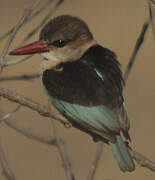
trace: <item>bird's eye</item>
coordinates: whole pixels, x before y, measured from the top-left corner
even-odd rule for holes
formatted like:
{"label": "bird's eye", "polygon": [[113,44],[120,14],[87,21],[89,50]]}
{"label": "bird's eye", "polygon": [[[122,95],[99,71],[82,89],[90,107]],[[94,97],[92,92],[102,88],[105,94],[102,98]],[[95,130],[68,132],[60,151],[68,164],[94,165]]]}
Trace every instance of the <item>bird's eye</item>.
{"label": "bird's eye", "polygon": [[63,47],[68,43],[65,41],[61,40],[57,40],[55,41],[51,44],[59,48]]}

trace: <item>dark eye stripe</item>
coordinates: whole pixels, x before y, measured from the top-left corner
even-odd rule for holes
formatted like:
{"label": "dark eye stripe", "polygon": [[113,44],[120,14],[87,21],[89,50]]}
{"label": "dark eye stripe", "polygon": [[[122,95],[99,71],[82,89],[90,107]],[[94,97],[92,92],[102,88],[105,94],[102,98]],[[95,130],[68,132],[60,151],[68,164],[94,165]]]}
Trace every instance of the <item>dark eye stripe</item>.
{"label": "dark eye stripe", "polygon": [[60,40],[56,40],[56,41],[49,43],[48,44],[48,45],[52,45],[58,47],[59,48],[64,47],[67,43],[67,41]]}

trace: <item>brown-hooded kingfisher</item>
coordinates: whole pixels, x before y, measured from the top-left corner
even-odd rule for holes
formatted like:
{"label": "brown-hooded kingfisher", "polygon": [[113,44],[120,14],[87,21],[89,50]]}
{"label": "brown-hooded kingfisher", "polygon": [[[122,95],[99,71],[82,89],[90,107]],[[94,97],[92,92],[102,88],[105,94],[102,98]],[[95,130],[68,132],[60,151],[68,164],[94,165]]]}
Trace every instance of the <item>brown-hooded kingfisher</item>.
{"label": "brown-hooded kingfisher", "polygon": [[123,139],[122,136],[127,140],[131,140],[128,131],[130,127],[130,123],[128,118],[128,114],[125,106],[122,93],[124,82],[123,80],[119,62],[117,60],[115,53],[108,49],[103,47],[97,43],[85,22],[78,18],[68,15],[62,15],[50,20],[41,31],[39,41],[30,44],[17,49],[11,52],[10,55],[25,55],[39,53],[44,57],[41,66],[41,72],[40,72],[43,85],[50,101],[53,106],[60,112],[62,116],[66,117],[73,126],[87,133],[93,137],[94,141],[103,141],[108,144],[109,144],[120,168],[124,172],[128,171],[130,172],[134,170],[135,166],[126,144]]}

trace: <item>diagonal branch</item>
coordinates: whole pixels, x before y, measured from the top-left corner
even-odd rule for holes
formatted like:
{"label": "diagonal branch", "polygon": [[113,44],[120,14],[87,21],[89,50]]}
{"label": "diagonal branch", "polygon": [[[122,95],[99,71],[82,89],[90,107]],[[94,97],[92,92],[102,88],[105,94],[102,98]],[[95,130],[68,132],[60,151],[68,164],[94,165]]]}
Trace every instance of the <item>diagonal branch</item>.
{"label": "diagonal branch", "polygon": [[[9,100],[18,103],[31,109],[35,111],[36,111],[43,116],[52,118],[59,121],[60,122],[66,125],[68,123],[66,119],[60,119],[60,116],[58,114],[54,114],[53,112],[49,110],[49,108],[31,100],[32,99],[26,98],[18,94],[11,91],[7,90],[3,88],[0,88],[0,96],[1,96],[8,99]],[[147,168],[153,171],[155,171],[155,163],[153,162],[152,162],[145,157],[139,153],[136,153],[138,152],[132,150],[132,155],[133,157],[136,161],[138,163],[142,166]],[[95,163],[96,168],[100,158],[101,152],[98,148],[97,152],[98,152],[95,158],[97,160],[94,160]],[[94,177],[97,168],[96,169],[95,166],[92,171],[91,173]],[[94,164],[92,165],[94,166]]]}
{"label": "diagonal branch", "polygon": [[141,154],[140,153],[135,151],[136,150],[131,150],[130,148],[130,153],[132,157],[137,163],[138,164],[142,167],[144,167],[154,172],[155,172],[155,162],[154,162],[150,160],[145,156]]}
{"label": "diagonal branch", "polygon": [[142,29],[138,38],[134,49],[130,59],[129,60],[128,64],[126,68],[126,70],[124,74],[124,80],[127,81],[127,77],[128,79],[130,73],[135,61],[137,55],[144,41],[145,36],[147,31],[150,24],[150,20],[147,20],[143,25]]}
{"label": "diagonal branch", "polygon": [[32,57],[34,55],[26,55],[28,56],[24,56],[24,57],[13,60],[9,61],[11,60],[7,61],[6,62],[4,65],[6,67],[11,65],[15,65],[25,61]]}
{"label": "diagonal branch", "polygon": [[60,156],[63,163],[63,167],[66,174],[67,179],[70,180],[75,180],[75,177],[72,170],[71,162],[68,156],[67,149],[66,151],[66,146],[63,140],[64,139],[59,138],[58,135],[57,129],[54,121],[52,120],[51,120],[53,132],[53,135],[56,142],[56,146]]}
{"label": "diagonal branch", "polygon": [[53,113],[49,107],[47,107],[32,100],[28,98],[21,96],[21,95],[7,89],[1,88],[0,86],[0,96],[1,96],[13,102],[15,102],[19,104],[29,108],[37,112],[41,115],[45,117],[49,117],[59,121],[60,122],[65,125],[68,123],[66,119],[62,117],[58,114],[57,113]]}
{"label": "diagonal branch", "polygon": [[37,6],[40,2],[40,0],[36,0],[34,4],[29,8],[26,9],[23,16],[21,18],[15,27],[12,33],[11,33],[9,38],[3,50],[0,58],[0,61],[1,71],[3,67],[4,67],[6,59],[5,58],[8,52],[8,50],[17,32],[22,26],[25,22],[32,12]]}
{"label": "diagonal branch", "polygon": [[45,24],[57,9],[64,1],[65,0],[58,0],[58,1],[55,6],[51,8],[51,9],[47,14],[37,26],[30,32],[26,35],[26,36],[18,46],[20,47],[21,46],[28,40],[36,33],[40,30],[40,28],[44,26]]}
{"label": "diagonal branch", "polygon": [[148,0],[148,5],[150,17],[151,22],[152,26],[153,36],[155,41],[155,19],[154,15],[155,11],[155,1],[153,0]]}
{"label": "diagonal branch", "polygon": [[100,145],[98,145],[96,153],[95,158],[93,162],[90,170],[86,180],[93,180],[98,167],[100,158],[103,151],[104,143],[102,142],[100,143],[98,144]]}
{"label": "diagonal branch", "polygon": [[32,74],[30,75],[26,74],[22,74],[24,75],[15,76],[1,77],[0,76],[0,80],[1,82],[6,81],[22,80],[32,80],[40,77],[40,75],[38,74]]}
{"label": "diagonal branch", "polygon": [[[55,145],[55,139],[53,137],[49,136],[42,135],[39,133],[35,132],[29,128],[26,128],[21,125],[19,125],[19,123],[15,121],[9,116],[7,117],[3,120],[3,124],[4,123],[9,127],[13,129],[17,132],[22,134],[26,137],[37,141],[45,144],[51,145]],[[2,109],[0,109],[0,117],[4,117],[5,115]]]}
{"label": "diagonal branch", "polygon": [[[44,10],[48,7],[49,3],[50,3],[54,0],[48,0],[45,4],[44,6],[43,6],[35,12],[27,19],[23,25],[24,25],[37,16]],[[0,41],[7,37],[8,36],[12,33],[15,27],[12,28],[2,35],[0,35]]]}
{"label": "diagonal branch", "polygon": [[17,107],[10,112],[6,114],[5,114],[2,116],[0,116],[0,122],[1,122],[7,119],[13,115],[13,114],[19,110],[21,106],[19,104]]}
{"label": "diagonal branch", "polygon": [[53,136],[49,136],[41,135],[40,133],[36,133],[30,129],[29,128],[25,128],[20,125],[16,122],[11,119],[10,117],[12,114],[13,113],[19,109],[19,107],[18,107],[10,113],[4,114],[0,108],[0,118],[2,119],[4,123],[18,132],[21,133],[28,138],[39,141],[39,142],[44,143],[50,145],[55,145],[57,148],[61,158],[66,175],[68,179],[69,180],[75,180],[75,178],[72,169],[70,160],[67,153],[65,144],[63,140],[59,138],[58,139],[57,131],[56,127],[53,121],[54,120],[51,120],[53,129]]}
{"label": "diagonal branch", "polygon": [[16,180],[16,179],[11,169],[8,164],[7,159],[6,161],[6,157],[4,153],[3,149],[1,145],[1,142],[0,145],[0,162],[2,169],[2,173],[4,176],[6,180]]}
{"label": "diagonal branch", "polygon": [[[1,62],[1,68],[3,68],[7,66],[18,64],[26,60],[27,60],[33,56],[34,55],[25,56],[21,58],[10,61],[8,61],[5,59],[5,55],[6,56],[10,45],[15,36],[16,33],[14,33],[15,30],[17,32],[19,29],[18,28],[22,27],[29,19],[31,19],[29,14],[27,15],[25,11],[24,16],[26,16],[24,20],[22,20],[22,23],[20,22],[15,27],[10,36],[11,40],[8,40],[8,41],[4,49],[4,52],[2,53]],[[48,20],[53,14],[56,10],[64,1],[62,0],[58,0],[58,1],[55,6],[51,8],[51,9],[48,13],[39,24],[39,25],[36,26],[31,32],[27,34],[25,38],[23,40],[18,47],[21,46],[29,39],[34,35],[36,34],[39,29],[40,31],[40,29]],[[41,8],[39,12],[37,10],[37,14],[40,14],[38,13],[42,10]],[[52,1],[53,0],[49,0],[47,4]],[[43,8],[44,9],[47,5]],[[30,13],[30,11],[27,12]],[[20,23],[20,27],[19,26]]]}

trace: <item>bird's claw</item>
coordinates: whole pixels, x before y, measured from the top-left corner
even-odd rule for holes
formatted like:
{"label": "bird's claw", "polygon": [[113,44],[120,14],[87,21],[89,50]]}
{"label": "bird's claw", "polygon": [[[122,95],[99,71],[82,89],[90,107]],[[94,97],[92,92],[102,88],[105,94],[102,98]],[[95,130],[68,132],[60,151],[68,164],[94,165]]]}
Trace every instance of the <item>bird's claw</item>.
{"label": "bird's claw", "polygon": [[68,122],[65,122],[64,124],[66,128],[71,128],[72,127],[72,123]]}

